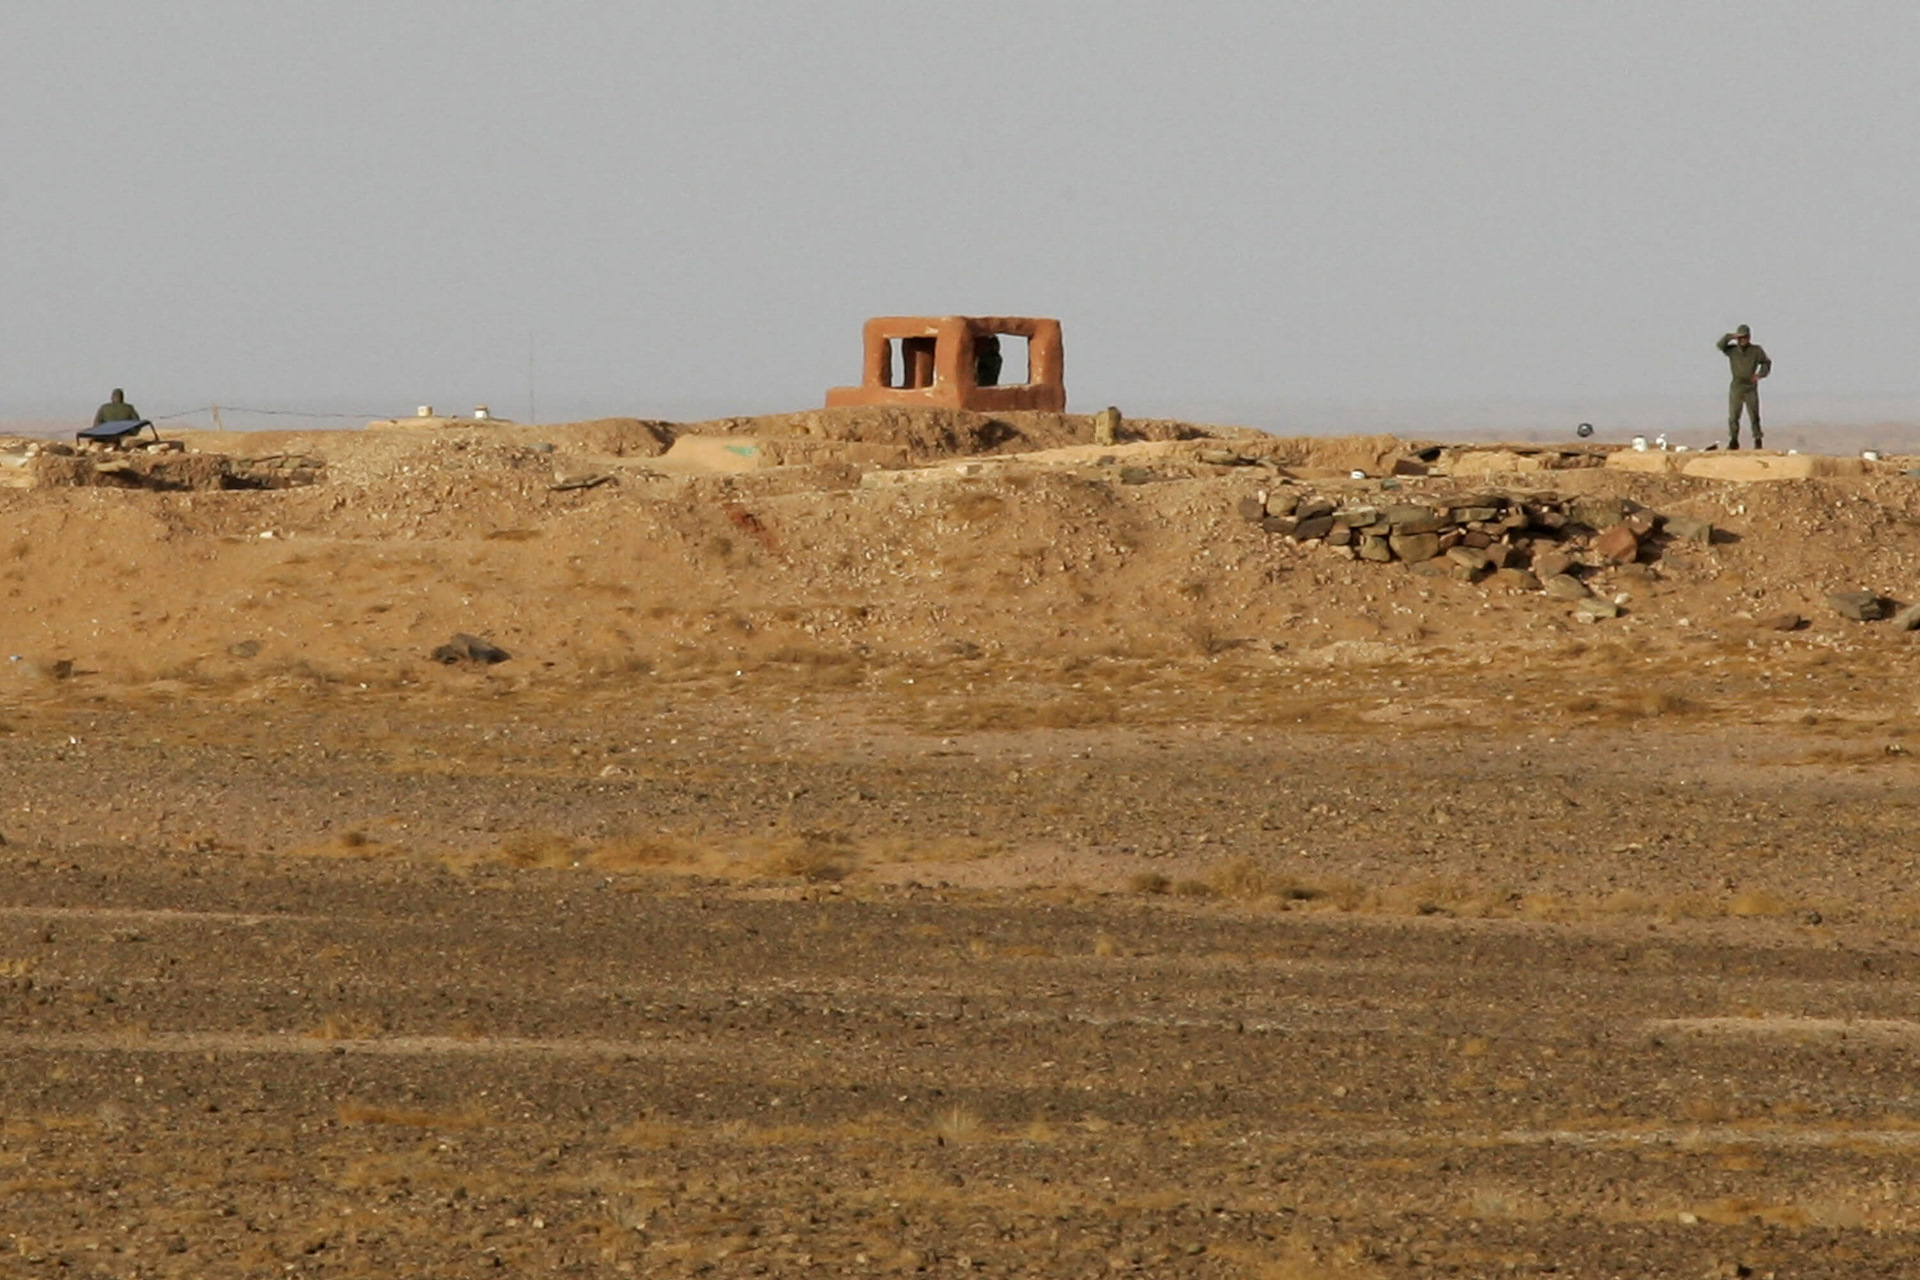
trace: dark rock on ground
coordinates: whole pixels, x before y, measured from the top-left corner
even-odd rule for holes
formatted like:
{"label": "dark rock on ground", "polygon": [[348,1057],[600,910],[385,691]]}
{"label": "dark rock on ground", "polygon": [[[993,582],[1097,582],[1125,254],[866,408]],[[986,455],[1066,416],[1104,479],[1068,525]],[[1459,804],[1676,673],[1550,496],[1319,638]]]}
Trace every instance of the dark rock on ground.
{"label": "dark rock on ground", "polygon": [[449,665],[466,662],[484,665],[490,665],[507,661],[511,656],[507,651],[479,637],[466,633],[455,633],[448,643],[435,648],[431,655],[434,660]]}
{"label": "dark rock on ground", "polygon": [[1638,538],[1632,528],[1623,523],[1608,528],[1595,539],[1593,547],[1595,553],[1616,564],[1630,563],[1637,559],[1639,550]]}
{"label": "dark rock on ground", "polygon": [[1874,592],[1867,590],[1855,590],[1831,594],[1827,598],[1828,604],[1844,617],[1858,621],[1877,621],[1885,619],[1891,611],[1890,602]]}
{"label": "dark rock on ground", "polygon": [[1414,534],[1394,534],[1388,540],[1393,553],[1406,562],[1415,563],[1435,558],[1440,552],[1439,538],[1436,533],[1425,532]]}

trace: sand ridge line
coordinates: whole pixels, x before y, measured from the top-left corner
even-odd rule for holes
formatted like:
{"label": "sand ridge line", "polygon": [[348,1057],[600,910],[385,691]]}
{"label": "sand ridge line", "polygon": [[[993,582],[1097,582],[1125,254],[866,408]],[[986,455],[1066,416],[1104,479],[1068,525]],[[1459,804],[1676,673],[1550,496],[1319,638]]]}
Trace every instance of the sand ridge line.
{"label": "sand ridge line", "polygon": [[704,1051],[682,1042],[508,1037],[407,1036],[371,1038],[330,1038],[302,1033],[178,1032],[117,1032],[0,1034],[0,1051],[31,1050],[62,1052],[165,1053],[237,1053],[315,1055],[345,1054],[396,1057],[447,1055],[531,1055],[570,1058],[704,1057]]}
{"label": "sand ridge line", "polygon": [[1323,1132],[1310,1129],[1247,1135],[1248,1142],[1270,1142],[1300,1150],[1332,1150],[1344,1147],[1461,1149],[1465,1148],[1542,1147],[1598,1148],[1649,1146],[1696,1148],[1745,1147],[1820,1148],[1860,1144],[1903,1149],[1920,1149],[1920,1130],[1773,1124],[1653,1124],[1643,1128],[1509,1130],[1490,1132],[1483,1130],[1384,1128],[1370,1131],[1353,1127],[1352,1120],[1342,1119],[1340,1130]]}
{"label": "sand ridge line", "polygon": [[177,921],[190,923],[205,922],[231,923],[250,926],[280,921],[307,921],[320,918],[305,914],[252,913],[156,908],[77,907],[22,905],[0,905],[0,917],[15,916],[89,919],[120,919],[159,922]]}
{"label": "sand ridge line", "polygon": [[1903,1019],[1779,1016],[1759,1017],[1710,1016],[1654,1019],[1648,1020],[1641,1025],[1648,1032],[1689,1032],[1706,1035],[1745,1036],[1801,1036],[1905,1041],[1920,1038],[1920,1021]]}

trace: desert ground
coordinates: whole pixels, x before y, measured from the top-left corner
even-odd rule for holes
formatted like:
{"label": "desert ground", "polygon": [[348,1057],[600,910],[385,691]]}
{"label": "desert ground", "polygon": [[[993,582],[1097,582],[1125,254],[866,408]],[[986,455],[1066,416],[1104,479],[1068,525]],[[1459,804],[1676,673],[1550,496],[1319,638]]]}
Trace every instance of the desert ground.
{"label": "desert ground", "polygon": [[167,453],[0,448],[0,822],[0,1275],[83,1277],[800,1275],[1325,1277],[1472,1276],[1920,1276],[1920,859],[1915,615],[1889,616],[1920,597],[1920,484],[1909,459],[1844,460],[1762,480],[1641,468],[1601,446],[1443,447],[1385,437],[1288,440],[1172,422],[1138,422],[1106,449],[1083,417],[846,411],[681,426],[621,419],[556,427],[448,422],[334,433],[186,435]]}

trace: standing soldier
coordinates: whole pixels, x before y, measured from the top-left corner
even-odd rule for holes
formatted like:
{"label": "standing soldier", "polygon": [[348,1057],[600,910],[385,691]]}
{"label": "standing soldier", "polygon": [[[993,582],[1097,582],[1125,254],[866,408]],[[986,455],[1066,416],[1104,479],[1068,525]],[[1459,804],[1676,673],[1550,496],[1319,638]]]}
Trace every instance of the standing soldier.
{"label": "standing soldier", "polygon": [[1762,347],[1751,342],[1749,325],[1741,324],[1733,333],[1724,335],[1717,343],[1717,349],[1729,358],[1731,369],[1731,383],[1729,397],[1729,449],[1740,449],[1739,430],[1743,405],[1750,420],[1754,448],[1764,448],[1757,382],[1770,374],[1771,361]]}

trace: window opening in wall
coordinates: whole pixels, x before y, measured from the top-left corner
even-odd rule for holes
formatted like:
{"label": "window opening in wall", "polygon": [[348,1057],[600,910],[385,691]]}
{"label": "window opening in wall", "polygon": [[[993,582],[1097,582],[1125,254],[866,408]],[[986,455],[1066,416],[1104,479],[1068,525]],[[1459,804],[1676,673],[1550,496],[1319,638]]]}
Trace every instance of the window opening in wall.
{"label": "window opening in wall", "polygon": [[929,336],[894,339],[888,341],[882,385],[904,389],[926,388],[933,386],[935,339]]}
{"label": "window opening in wall", "polygon": [[1011,386],[1024,385],[1031,381],[1028,338],[996,333],[975,338],[976,376],[979,386]]}

